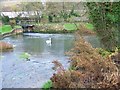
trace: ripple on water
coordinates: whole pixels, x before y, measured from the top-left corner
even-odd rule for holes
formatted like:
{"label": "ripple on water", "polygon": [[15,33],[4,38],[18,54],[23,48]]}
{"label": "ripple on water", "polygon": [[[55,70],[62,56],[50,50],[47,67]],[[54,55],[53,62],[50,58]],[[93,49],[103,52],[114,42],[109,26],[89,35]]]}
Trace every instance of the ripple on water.
{"label": "ripple on water", "polygon": [[[65,68],[69,67],[68,58],[64,53],[67,51],[69,51],[73,46],[74,40],[74,36],[70,34],[64,35],[66,34],[40,34],[36,33],[32,34],[25,33],[24,35],[9,37],[6,38],[2,41],[9,41],[12,45],[12,43],[16,45],[16,46],[14,49],[14,51],[10,52],[3,53],[4,59],[3,57],[2,64],[2,76],[3,81],[2,84],[2,88],[13,88],[11,87],[18,88],[27,88],[31,87],[40,88],[46,81],[50,79],[50,78],[54,72],[52,69],[53,65],[52,61],[54,60],[58,60],[62,63]],[[24,53],[28,53],[31,55],[30,60],[31,61],[27,61],[25,60],[20,58],[20,54],[24,52]],[[52,44],[51,46],[47,46],[45,42],[50,36],[52,39]]]}

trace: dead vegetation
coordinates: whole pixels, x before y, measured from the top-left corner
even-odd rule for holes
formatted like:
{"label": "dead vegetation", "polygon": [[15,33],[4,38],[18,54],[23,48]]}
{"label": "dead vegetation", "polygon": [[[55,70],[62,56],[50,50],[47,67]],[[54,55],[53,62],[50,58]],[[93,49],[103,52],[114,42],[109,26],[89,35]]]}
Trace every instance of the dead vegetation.
{"label": "dead vegetation", "polygon": [[0,43],[0,50],[1,52],[6,51],[13,49],[13,45],[10,44],[2,41]]}
{"label": "dead vegetation", "polygon": [[114,89],[118,89],[119,87],[120,82],[119,80],[120,76],[119,75],[119,71],[112,59],[108,57],[104,58],[97,52],[95,48],[91,48],[93,47],[88,43],[80,36],[80,32],[77,32],[77,36],[75,44],[75,47],[69,52],[67,53],[70,55],[71,65],[70,67],[75,69],[71,70],[66,70],[66,71],[61,69],[61,72],[58,72],[52,76],[51,80],[54,88],[96,88],[103,88],[110,89],[110,88]]}
{"label": "dead vegetation", "polygon": [[85,25],[86,24],[83,24],[81,23],[78,28],[78,30],[80,31],[76,32],[82,35],[96,35],[95,31],[87,29]]}

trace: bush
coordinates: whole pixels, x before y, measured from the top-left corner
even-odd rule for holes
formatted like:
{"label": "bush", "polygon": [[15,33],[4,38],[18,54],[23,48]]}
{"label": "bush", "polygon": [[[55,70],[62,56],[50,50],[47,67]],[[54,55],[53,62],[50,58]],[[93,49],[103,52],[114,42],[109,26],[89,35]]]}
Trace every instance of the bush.
{"label": "bush", "polygon": [[104,57],[106,57],[110,55],[112,53],[101,48],[96,49],[98,50],[99,54],[100,54]]}
{"label": "bush", "polygon": [[2,16],[2,22],[5,24],[9,24],[9,20],[10,20],[8,16]]}
{"label": "bush", "polygon": [[118,2],[87,2],[87,5],[89,13],[89,18],[91,22],[95,28],[94,28],[97,34],[100,38],[101,42],[104,46],[105,49],[110,51],[114,51],[116,47],[118,47],[120,44],[119,45],[120,41],[119,39],[118,39],[120,35],[119,32],[120,34],[120,26],[119,24],[120,20],[119,15],[120,17],[120,1]]}
{"label": "bush", "polygon": [[54,88],[110,88],[117,85],[119,81],[119,73],[118,69],[112,60],[109,58],[108,57],[104,58],[98,53],[96,49],[92,48],[92,46],[88,43],[84,41],[82,37],[79,36],[77,36],[81,38],[76,38],[75,47],[68,53],[70,56],[71,62],[71,66],[74,67],[75,70],[65,70],[67,71],[62,70],[62,71],[55,74],[53,76],[51,79]]}
{"label": "bush", "polygon": [[13,29],[14,27],[16,24],[16,23],[15,19],[11,20],[10,19],[9,24],[10,24]]}

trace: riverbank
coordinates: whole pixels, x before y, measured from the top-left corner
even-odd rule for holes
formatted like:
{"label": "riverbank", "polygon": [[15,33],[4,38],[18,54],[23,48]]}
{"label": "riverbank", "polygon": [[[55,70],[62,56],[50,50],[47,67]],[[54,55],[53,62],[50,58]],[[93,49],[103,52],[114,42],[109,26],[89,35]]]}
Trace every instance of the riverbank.
{"label": "riverbank", "polygon": [[[64,69],[64,67],[60,62],[56,61],[54,62],[56,70],[56,73],[54,73],[50,80],[51,80],[52,86],[49,88],[53,87],[51,88],[84,88],[97,89],[99,88],[100,90],[104,89],[108,90],[110,89],[114,90],[120,88],[120,82],[119,80],[120,76],[118,68],[115,64],[110,57],[104,57],[95,50],[97,49],[94,48],[87,42],[81,37],[81,33],[78,32],[77,37],[79,37],[80,38],[76,38],[75,46],[74,47],[68,54],[70,57],[70,66],[69,70]],[[118,54],[117,55],[118,57]]]}
{"label": "riverbank", "polygon": [[8,32],[1,34],[0,37],[1,39],[9,36],[21,34],[23,33],[23,29],[21,28],[15,28],[13,29]]}
{"label": "riverbank", "polygon": [[64,33],[73,33],[79,30],[81,30],[81,33],[87,35],[91,35],[95,34],[93,25],[89,23],[48,23],[44,24],[36,24],[34,28],[35,29],[28,29],[24,30],[25,33],[29,33],[27,32],[34,33],[50,33],[48,34],[55,33],[61,34]]}

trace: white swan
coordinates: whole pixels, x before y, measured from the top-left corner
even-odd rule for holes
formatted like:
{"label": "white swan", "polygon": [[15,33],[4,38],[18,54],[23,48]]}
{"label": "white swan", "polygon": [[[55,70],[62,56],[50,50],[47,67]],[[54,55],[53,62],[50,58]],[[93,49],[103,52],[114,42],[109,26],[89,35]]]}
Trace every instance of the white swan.
{"label": "white swan", "polygon": [[46,39],[46,43],[50,46],[51,46],[52,42],[50,37],[47,41]]}
{"label": "white swan", "polygon": [[17,45],[13,45],[13,48],[17,47],[15,46]]}

